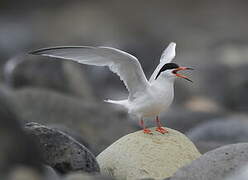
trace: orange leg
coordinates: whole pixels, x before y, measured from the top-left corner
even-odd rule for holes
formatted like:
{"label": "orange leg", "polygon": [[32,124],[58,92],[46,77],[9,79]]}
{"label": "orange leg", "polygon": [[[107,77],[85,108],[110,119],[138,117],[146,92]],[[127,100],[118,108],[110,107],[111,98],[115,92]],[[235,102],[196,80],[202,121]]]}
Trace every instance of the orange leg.
{"label": "orange leg", "polygon": [[168,129],[167,131],[166,129],[162,127],[162,125],[158,116],[156,116],[156,124],[157,126],[156,131],[157,131],[163,134],[168,133]]}
{"label": "orange leg", "polygon": [[152,134],[151,130],[147,129],[144,124],[144,120],[142,118],[140,121],[140,125],[143,129],[143,132],[146,134]]}

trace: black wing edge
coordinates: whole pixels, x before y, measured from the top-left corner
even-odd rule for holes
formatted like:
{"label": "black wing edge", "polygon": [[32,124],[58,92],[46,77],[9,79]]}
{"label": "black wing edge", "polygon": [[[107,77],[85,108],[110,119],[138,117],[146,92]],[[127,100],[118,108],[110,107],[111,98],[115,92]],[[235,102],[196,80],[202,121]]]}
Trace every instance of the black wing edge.
{"label": "black wing edge", "polygon": [[57,46],[53,47],[43,48],[35,50],[28,52],[28,54],[35,55],[42,55],[44,52],[52,50],[65,49],[75,49],[79,48],[77,49],[82,48],[93,49],[96,47],[88,46]]}

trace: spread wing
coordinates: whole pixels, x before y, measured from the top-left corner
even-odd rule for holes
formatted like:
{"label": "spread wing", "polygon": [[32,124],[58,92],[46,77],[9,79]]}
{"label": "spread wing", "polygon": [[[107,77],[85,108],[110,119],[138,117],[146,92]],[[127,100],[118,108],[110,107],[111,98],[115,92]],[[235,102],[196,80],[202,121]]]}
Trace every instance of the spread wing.
{"label": "spread wing", "polygon": [[171,42],[163,52],[161,56],[159,65],[157,67],[153,73],[149,80],[149,82],[151,82],[156,79],[155,78],[159,72],[162,67],[166,64],[171,62],[174,58],[176,54],[175,50],[176,48],[176,43],[172,42]]}
{"label": "spread wing", "polygon": [[46,56],[58,58],[65,59],[78,62],[84,64],[100,66],[108,66],[111,71],[119,75],[121,80],[123,81],[129,92],[129,99],[132,100],[137,96],[139,92],[143,92],[147,87],[149,83],[146,78],[142,68],[137,58],[132,55],[120,50],[114,48],[108,47],[101,47],[79,46],[70,46],[66,47],[54,47],[36,50],[37,51],[30,52],[30,54]]}

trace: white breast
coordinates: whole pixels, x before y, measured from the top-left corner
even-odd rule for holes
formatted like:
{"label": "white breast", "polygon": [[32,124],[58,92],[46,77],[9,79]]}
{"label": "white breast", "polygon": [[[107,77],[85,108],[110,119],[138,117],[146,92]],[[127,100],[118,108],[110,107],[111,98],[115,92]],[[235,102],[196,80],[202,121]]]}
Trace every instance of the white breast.
{"label": "white breast", "polygon": [[162,112],[166,110],[171,104],[173,100],[174,96],[174,92],[173,83],[164,84],[162,85],[158,83],[153,83],[146,91],[132,102],[130,102],[129,111],[131,113],[136,115],[140,117],[153,117],[160,114]]}

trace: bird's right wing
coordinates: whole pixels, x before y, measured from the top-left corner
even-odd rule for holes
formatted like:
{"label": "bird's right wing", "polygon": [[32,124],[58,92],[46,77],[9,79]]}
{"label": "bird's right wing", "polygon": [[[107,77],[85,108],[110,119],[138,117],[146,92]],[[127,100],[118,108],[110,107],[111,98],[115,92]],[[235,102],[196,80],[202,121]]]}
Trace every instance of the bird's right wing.
{"label": "bird's right wing", "polygon": [[171,62],[174,58],[176,54],[176,50],[175,52],[176,47],[176,43],[172,42],[171,42],[163,52],[161,56],[159,65],[157,67],[153,73],[149,80],[149,82],[152,82],[156,77],[162,67],[166,64]]}
{"label": "bird's right wing", "polygon": [[101,47],[79,46],[69,46],[65,47],[54,47],[36,50],[37,51],[30,52],[30,54],[46,56],[64,59],[75,61],[79,63],[91,65],[104,66],[109,66],[110,70],[119,75],[121,80],[123,80],[125,85],[129,91],[129,99],[132,100],[137,96],[139,92],[142,92],[148,87],[149,83],[146,78],[142,68],[137,58],[123,51],[114,48],[108,47]]}

